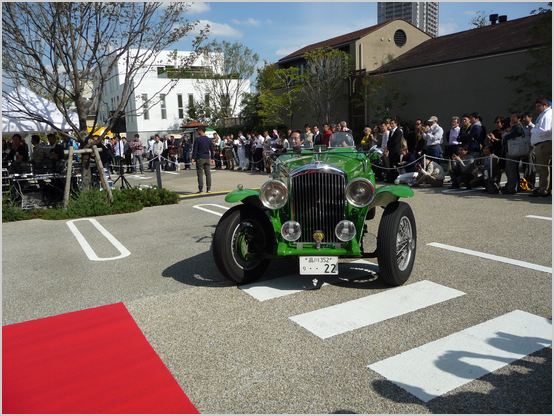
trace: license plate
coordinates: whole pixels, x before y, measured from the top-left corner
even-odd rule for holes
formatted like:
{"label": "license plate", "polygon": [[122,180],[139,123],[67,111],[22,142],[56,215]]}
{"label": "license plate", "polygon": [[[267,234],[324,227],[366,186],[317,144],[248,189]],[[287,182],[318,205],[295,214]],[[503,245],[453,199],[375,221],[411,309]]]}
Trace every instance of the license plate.
{"label": "license plate", "polygon": [[338,275],[338,256],[300,256],[300,275],[322,275],[333,274]]}

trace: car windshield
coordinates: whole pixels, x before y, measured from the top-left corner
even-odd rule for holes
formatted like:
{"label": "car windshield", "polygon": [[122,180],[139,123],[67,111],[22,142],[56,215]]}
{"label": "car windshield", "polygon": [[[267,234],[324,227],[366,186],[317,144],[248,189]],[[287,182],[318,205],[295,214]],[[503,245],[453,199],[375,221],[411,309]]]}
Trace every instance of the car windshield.
{"label": "car windshield", "polygon": [[354,145],[354,140],[352,134],[348,132],[337,132],[333,133],[333,139],[332,143],[329,147],[353,147]]}

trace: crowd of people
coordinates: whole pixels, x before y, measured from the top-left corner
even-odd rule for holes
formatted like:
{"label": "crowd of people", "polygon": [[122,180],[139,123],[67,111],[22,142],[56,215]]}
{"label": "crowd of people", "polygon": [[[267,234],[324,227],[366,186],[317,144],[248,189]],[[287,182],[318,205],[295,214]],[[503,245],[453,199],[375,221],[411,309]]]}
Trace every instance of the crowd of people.
{"label": "crowd of people", "polygon": [[312,126],[305,124],[304,131],[298,130],[291,130],[279,132],[275,130],[265,130],[261,132],[256,131],[248,132],[239,131],[236,139],[232,133],[220,138],[215,132],[213,140],[215,155],[215,169],[247,171],[265,173],[271,173],[271,163],[267,155],[273,151],[279,152],[295,148],[312,148],[318,145],[324,145],[328,147],[335,145],[334,140],[334,133],[338,131],[352,132],[344,121],[336,125],[324,124],[322,132],[317,125]]}
{"label": "crowd of people", "polygon": [[[451,182],[450,189],[484,187],[483,192],[510,194],[532,189],[531,197],[551,197],[552,121],[552,106],[547,99],[539,99],[535,105],[538,116],[533,124],[533,114],[529,112],[521,113],[514,111],[508,116],[497,116],[494,121],[495,129],[487,134],[481,115],[476,112],[452,117],[447,131],[440,126],[437,116],[432,116],[425,121],[417,119],[415,125],[407,124],[398,125],[395,119],[388,119],[372,128],[366,126],[361,143],[363,147],[376,146],[382,149],[384,155],[380,165],[375,166],[376,178],[389,182],[402,183],[415,187],[427,184],[431,186],[443,186],[448,175]],[[503,171],[508,179],[504,187],[500,182]],[[538,186],[536,180],[538,174]]]}
{"label": "crowd of people", "polygon": [[[485,192],[513,194],[523,190],[533,190],[531,196],[551,196],[552,122],[552,106],[547,99],[538,99],[535,106],[537,117],[533,124],[533,113],[512,112],[509,116],[495,116],[493,130],[487,134],[481,115],[476,112],[451,117],[448,128],[442,128],[436,116],[416,120],[415,124],[399,123],[394,119],[383,120],[380,124],[364,128],[359,147],[366,150],[375,145],[383,151],[383,158],[373,167],[377,179],[392,183],[405,183],[413,187],[428,185],[434,187],[443,186],[449,176],[452,189],[483,187]],[[334,146],[355,144],[346,142],[335,143],[336,132],[352,132],[345,121],[335,124],[323,124],[321,128],[306,124],[303,130],[238,132],[236,139],[232,133],[220,137],[215,132],[212,140],[215,169],[271,173],[272,166],[268,157],[270,152],[296,148],[312,148],[317,145]],[[167,135],[153,135],[144,146],[137,133],[133,140],[129,141],[123,136],[106,137],[99,145],[103,166],[112,173],[137,173],[137,166],[141,174],[145,171],[144,161],[148,161],[147,169],[155,171],[155,161],[159,161],[162,170],[179,170],[182,162],[185,170],[189,170],[193,162],[193,146],[186,134],[181,141]],[[31,162],[36,169],[45,166],[44,161],[56,172],[62,170],[62,162],[69,157],[64,151],[79,145],[66,135],[62,135],[62,141],[57,143],[54,134],[47,135],[48,145],[41,142],[39,136],[32,135],[30,150],[19,134],[14,134],[10,143],[3,140],[3,160],[10,161],[10,170],[20,174],[22,164]],[[500,182],[503,171],[508,179],[506,185],[501,187]],[[538,186],[535,181],[538,173]]]}

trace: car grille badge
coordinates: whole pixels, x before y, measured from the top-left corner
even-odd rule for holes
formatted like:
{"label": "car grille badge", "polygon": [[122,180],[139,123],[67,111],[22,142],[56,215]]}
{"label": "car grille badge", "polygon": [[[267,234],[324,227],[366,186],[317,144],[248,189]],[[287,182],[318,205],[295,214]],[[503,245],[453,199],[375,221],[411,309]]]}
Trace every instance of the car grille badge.
{"label": "car grille badge", "polygon": [[323,241],[324,236],[323,232],[319,230],[315,230],[313,234],[313,237],[316,242],[316,249],[319,250],[320,250],[320,246],[322,239]]}

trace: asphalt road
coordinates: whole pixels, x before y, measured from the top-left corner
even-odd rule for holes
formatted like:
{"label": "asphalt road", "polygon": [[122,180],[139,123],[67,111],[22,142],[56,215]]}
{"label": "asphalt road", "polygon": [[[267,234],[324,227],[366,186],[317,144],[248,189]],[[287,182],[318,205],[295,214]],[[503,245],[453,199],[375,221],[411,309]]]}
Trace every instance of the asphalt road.
{"label": "asphalt road", "polygon": [[[489,321],[520,310],[546,322],[552,318],[552,200],[524,195],[487,195],[478,190],[416,189],[414,198],[407,199],[415,214],[418,236],[416,263],[409,281],[401,288],[389,288],[378,280],[378,266],[362,265],[354,273],[343,263],[339,278],[314,286],[310,278],[299,276],[297,260],[273,261],[260,282],[252,287],[235,287],[218,273],[211,254],[212,236],[220,215],[233,204],[224,202],[224,194],[241,182],[246,187],[259,187],[269,176],[237,171],[214,171],[213,194],[196,196],[195,171],[162,172],[163,185],[184,196],[178,205],[148,208],[134,213],[70,222],[37,220],[2,224],[2,321],[5,325],[123,301],[136,322],[200,413],[552,413],[552,361],[551,338],[519,337],[537,348],[510,364],[481,350],[464,349],[463,343],[440,358],[445,361],[454,358],[461,365],[477,370],[486,365],[470,361],[486,357],[500,363],[497,369],[465,380],[461,385],[430,400],[421,400],[416,390],[368,367],[401,357]],[[399,289],[414,288],[426,284],[456,293],[445,301],[431,297],[430,305],[324,338],[294,319],[335,306],[370,299],[368,308],[375,307],[379,295],[391,296],[392,310],[410,298],[395,297]],[[288,277],[300,288],[261,300],[254,291],[268,287],[282,290],[281,282]],[[488,338],[514,346],[516,337],[499,325]],[[155,185],[156,177],[147,174],[126,177],[132,185]],[[436,364],[420,370],[422,375],[442,368],[440,359]],[[81,234],[90,246],[84,249],[75,235]],[[461,248],[482,253],[485,258],[461,252]],[[371,227],[376,230],[381,213],[380,209]],[[513,259],[524,263],[507,263]]]}

